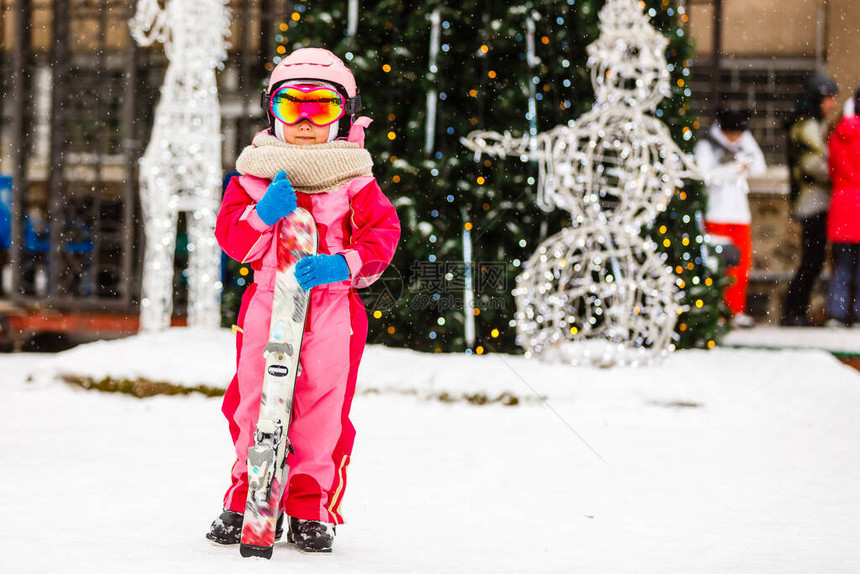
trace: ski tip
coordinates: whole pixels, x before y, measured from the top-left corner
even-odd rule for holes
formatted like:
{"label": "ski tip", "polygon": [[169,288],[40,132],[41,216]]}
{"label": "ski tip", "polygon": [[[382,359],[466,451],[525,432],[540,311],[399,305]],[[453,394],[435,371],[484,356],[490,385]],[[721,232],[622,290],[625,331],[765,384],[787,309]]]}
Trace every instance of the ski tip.
{"label": "ski tip", "polygon": [[264,547],[246,544],[240,544],[240,554],[244,557],[260,557],[270,559],[273,552],[273,547]]}

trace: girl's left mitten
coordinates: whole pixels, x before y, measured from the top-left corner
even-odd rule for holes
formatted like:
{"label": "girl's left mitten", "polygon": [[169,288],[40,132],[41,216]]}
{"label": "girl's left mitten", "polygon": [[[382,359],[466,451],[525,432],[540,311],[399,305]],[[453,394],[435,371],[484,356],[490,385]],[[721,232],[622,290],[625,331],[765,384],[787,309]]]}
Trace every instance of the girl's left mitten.
{"label": "girl's left mitten", "polygon": [[332,255],[324,254],[320,254],[302,258],[296,264],[294,274],[299,284],[304,290],[308,290],[316,286],[343,281],[349,278],[349,268],[344,257],[339,254]]}

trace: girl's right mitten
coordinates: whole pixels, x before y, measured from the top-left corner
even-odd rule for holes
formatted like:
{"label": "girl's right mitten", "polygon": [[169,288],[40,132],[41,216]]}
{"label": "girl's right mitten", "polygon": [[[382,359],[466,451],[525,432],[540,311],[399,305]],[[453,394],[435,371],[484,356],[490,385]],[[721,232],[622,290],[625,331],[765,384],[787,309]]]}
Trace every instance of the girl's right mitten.
{"label": "girl's right mitten", "polygon": [[293,188],[290,182],[287,178],[286,172],[282,170],[278,172],[267,189],[262,199],[257,203],[256,208],[257,214],[264,223],[268,225],[273,225],[281,218],[293,212],[297,206],[297,199]]}

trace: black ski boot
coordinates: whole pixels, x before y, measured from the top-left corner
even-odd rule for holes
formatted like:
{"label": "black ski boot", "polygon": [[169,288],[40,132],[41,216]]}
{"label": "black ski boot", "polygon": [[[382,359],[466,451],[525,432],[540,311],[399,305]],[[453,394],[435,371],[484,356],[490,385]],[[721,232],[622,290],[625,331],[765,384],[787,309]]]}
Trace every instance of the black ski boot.
{"label": "black ski boot", "polygon": [[[235,511],[225,510],[212,524],[210,528],[210,532],[205,535],[207,539],[215,544],[222,545],[235,545],[241,542],[243,515]],[[282,511],[279,515],[276,525],[275,541],[279,541],[283,535],[283,529],[284,515]]]}
{"label": "black ski boot", "polygon": [[299,550],[305,553],[331,553],[335,531],[335,526],[331,524],[313,520],[306,520],[290,517],[287,538],[288,543],[295,544]]}
{"label": "black ski boot", "polygon": [[241,539],[243,515],[237,512],[228,510],[224,510],[220,516],[211,524],[210,531],[206,534],[206,538],[213,543],[219,545],[229,545],[238,544]]}

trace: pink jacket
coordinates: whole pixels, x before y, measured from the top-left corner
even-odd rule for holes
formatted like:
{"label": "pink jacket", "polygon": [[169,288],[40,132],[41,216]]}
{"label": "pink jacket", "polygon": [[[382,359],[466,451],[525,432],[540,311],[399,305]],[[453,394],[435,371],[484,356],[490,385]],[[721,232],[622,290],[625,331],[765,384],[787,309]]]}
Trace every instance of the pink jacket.
{"label": "pink jacket", "polygon": [[[297,193],[297,205],[308,210],[316,222],[319,239],[318,251],[322,254],[342,254],[348,263],[351,277],[342,283],[344,287],[364,287],[373,283],[386,269],[395,251],[400,234],[400,225],[394,208],[384,195],[373,177],[358,177],[334,191],[316,194]],[[248,175],[232,178],[226,190],[216,224],[216,237],[222,249],[232,258],[243,263],[249,263],[255,273],[254,277],[259,289],[271,291],[275,272],[274,227],[266,225],[256,213],[255,202],[262,198],[271,181]]]}
{"label": "pink jacket", "polygon": [[833,188],[829,214],[827,234],[830,241],[838,243],[860,243],[860,116],[850,116],[842,119],[830,139],[830,154],[829,165]]}

